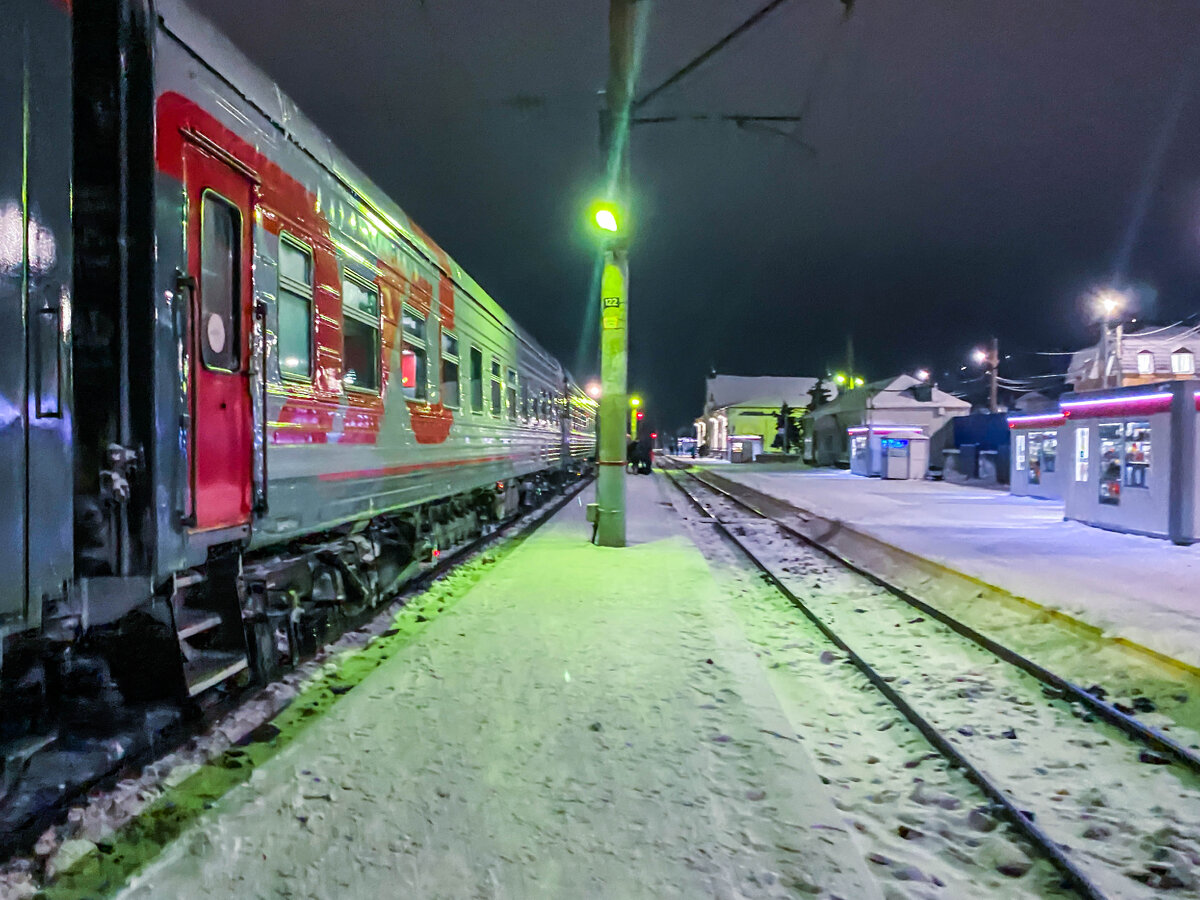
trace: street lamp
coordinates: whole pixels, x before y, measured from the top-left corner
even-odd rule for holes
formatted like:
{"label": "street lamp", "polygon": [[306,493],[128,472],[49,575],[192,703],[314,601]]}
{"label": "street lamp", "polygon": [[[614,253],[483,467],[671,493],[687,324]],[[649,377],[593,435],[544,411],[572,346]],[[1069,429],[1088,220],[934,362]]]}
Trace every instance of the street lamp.
{"label": "street lamp", "polygon": [[602,388],[599,382],[593,380],[589,382],[586,388],[586,392],[592,399],[597,400],[602,396]]}
{"label": "street lamp", "polygon": [[919,381],[926,382],[930,379],[930,372],[926,369],[919,369],[915,374],[915,376]]}

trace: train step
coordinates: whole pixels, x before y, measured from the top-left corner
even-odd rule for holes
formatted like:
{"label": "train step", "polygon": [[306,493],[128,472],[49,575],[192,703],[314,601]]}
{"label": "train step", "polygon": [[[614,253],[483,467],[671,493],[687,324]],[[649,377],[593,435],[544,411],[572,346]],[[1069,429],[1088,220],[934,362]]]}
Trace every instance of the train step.
{"label": "train step", "polygon": [[211,688],[229,679],[248,668],[249,662],[245,653],[237,651],[207,649],[203,650],[192,649],[190,656],[185,655],[184,672],[188,695],[194,697]]}
{"label": "train step", "polygon": [[222,624],[221,616],[216,612],[188,607],[176,609],[175,616],[175,621],[178,638],[183,641],[216,628]]}
{"label": "train step", "polygon": [[251,662],[246,649],[236,582],[238,567],[233,559],[211,561],[204,572],[194,571],[175,576],[172,609],[182,665],[184,686],[189,697],[195,697],[248,669]]}

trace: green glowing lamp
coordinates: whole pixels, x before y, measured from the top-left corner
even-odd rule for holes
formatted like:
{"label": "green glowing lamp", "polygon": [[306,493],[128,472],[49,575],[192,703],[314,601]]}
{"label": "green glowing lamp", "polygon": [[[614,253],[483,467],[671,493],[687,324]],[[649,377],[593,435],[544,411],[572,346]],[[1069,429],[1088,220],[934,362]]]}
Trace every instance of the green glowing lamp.
{"label": "green glowing lamp", "polygon": [[616,236],[623,231],[623,217],[621,208],[615,203],[608,201],[596,201],[591,208],[591,217],[595,226],[599,231],[609,235]]}

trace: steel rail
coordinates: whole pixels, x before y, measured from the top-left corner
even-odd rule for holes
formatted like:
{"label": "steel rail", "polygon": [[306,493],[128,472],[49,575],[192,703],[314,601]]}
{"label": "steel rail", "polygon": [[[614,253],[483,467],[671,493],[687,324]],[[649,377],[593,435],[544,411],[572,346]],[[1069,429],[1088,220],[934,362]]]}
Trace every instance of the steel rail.
{"label": "steel rail", "polygon": [[[966,778],[983,792],[995,805],[1007,820],[1046,857],[1062,875],[1066,883],[1089,900],[1108,900],[1108,896],[1081,870],[1064,853],[1056,842],[1009,799],[1002,790],[968,760],[941,732],[922,716],[867,662],[861,657],[790,589],[778,577],[754,552],[676,478],[669,478],[683,494],[715,524],[785,598],[813,623],[824,636],[844,653],[851,662],[867,679],[929,742],[952,766],[962,770]],[[707,482],[690,472],[684,471],[697,482],[711,488]],[[758,513],[764,520],[773,521],[771,517]]]}
{"label": "steel rail", "polygon": [[923,613],[935,619],[1007,663],[1017,667],[1047,686],[1059,691],[1065,696],[1086,706],[1089,710],[1133,739],[1167,756],[1196,773],[1200,773],[1200,754],[1167,736],[1160,731],[1119,710],[1112,704],[1098,698],[1085,689],[998,642],[900,587],[850,561],[835,551],[728,490],[691,472],[686,474],[738,506],[774,524],[787,534],[864,578]]}

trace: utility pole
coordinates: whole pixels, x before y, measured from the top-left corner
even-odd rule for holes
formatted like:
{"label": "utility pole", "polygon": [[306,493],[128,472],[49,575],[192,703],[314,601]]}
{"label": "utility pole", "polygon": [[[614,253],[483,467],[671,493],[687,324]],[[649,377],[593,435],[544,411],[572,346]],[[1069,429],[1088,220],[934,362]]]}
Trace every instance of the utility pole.
{"label": "utility pole", "polygon": [[1000,360],[998,338],[993,337],[989,354],[990,374],[989,411],[994,414],[998,412],[998,368]]}
{"label": "utility pole", "polygon": [[[625,481],[626,445],[624,437],[625,412],[627,407],[628,315],[628,253],[623,236],[611,242],[605,251],[601,285],[601,395],[599,415],[599,468],[597,488],[598,517],[595,541],[601,546],[624,547],[626,540]],[[609,25],[610,53],[610,71],[606,94],[607,106],[607,127],[602,127],[608,170],[609,200],[619,202],[624,209],[628,208],[629,162],[629,136],[633,87],[635,0],[610,0]],[[618,234],[627,235],[627,229],[621,228]]]}

